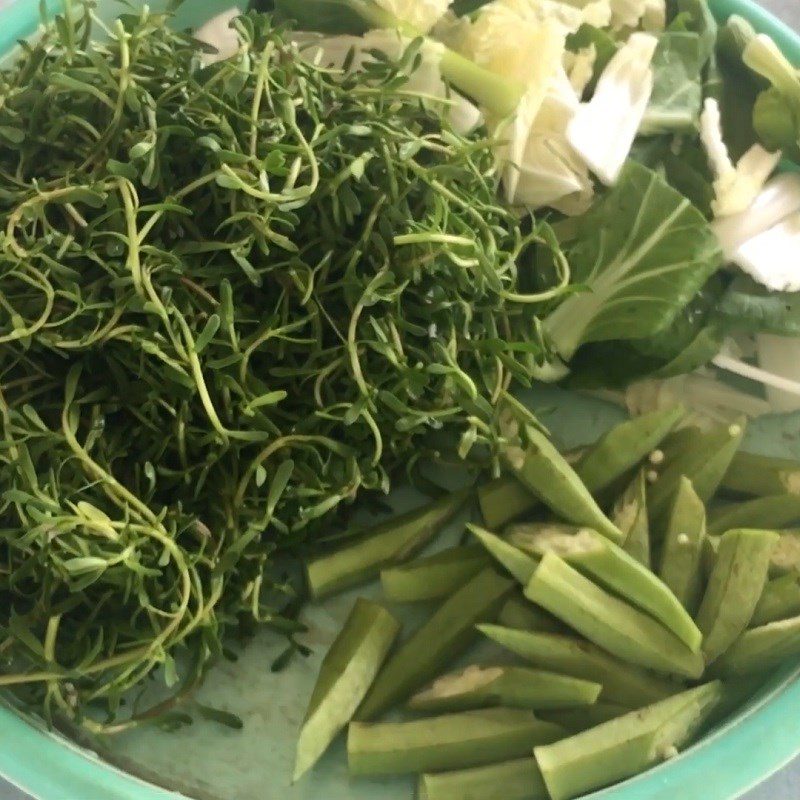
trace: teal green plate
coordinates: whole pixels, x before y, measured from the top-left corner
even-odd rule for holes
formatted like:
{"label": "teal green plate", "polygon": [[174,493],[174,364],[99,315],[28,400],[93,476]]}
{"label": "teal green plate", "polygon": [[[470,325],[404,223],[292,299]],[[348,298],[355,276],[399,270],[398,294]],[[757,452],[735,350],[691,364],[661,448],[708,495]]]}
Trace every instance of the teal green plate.
{"label": "teal green plate", "polygon": [[[315,651],[308,659],[298,659],[284,672],[274,676],[268,667],[283,645],[264,633],[243,651],[237,663],[223,662],[200,690],[199,701],[237,713],[246,722],[243,732],[232,731],[203,720],[178,733],[166,733],[151,727],[108,740],[100,757],[22,718],[12,708],[0,705],[0,775],[40,800],[178,800],[182,797],[213,800],[407,800],[414,796],[412,781],[349,782],[341,740],[310,776],[291,786],[294,740],[320,661],[355,595],[349,595],[307,611],[308,635],[304,641]],[[742,712],[677,758],[626,783],[591,796],[597,800],[733,800],[800,754],[800,666],[787,667]],[[527,399],[567,447],[589,441],[622,415],[614,406],[543,387]],[[800,458],[800,415],[763,418],[750,427],[749,447],[765,453]],[[771,34],[787,55],[800,64],[800,37],[749,0],[711,0],[720,19],[736,12],[748,18],[758,29]],[[0,2],[0,53],[7,53],[17,40],[33,33],[39,20],[37,0]],[[187,0],[181,8],[179,23],[191,26],[230,5],[233,0]],[[110,17],[122,6],[100,0],[101,13]],[[397,509],[412,501],[406,493],[394,498]],[[453,538],[460,533],[456,524],[448,535]]]}

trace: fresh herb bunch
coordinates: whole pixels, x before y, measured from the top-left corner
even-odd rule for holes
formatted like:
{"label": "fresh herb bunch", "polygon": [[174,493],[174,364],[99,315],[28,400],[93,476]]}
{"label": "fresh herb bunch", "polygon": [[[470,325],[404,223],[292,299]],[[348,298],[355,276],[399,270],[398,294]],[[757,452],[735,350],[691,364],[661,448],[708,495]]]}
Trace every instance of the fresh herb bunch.
{"label": "fresh herb bunch", "polygon": [[[413,45],[398,66],[379,60],[357,75],[342,75],[308,63],[269,16],[254,13],[235,22],[242,43],[237,57],[204,67],[198,42],[169,28],[169,15],[121,16],[100,45],[91,41],[97,21],[88,2],[63,16],[0,77],[0,423],[0,581],[4,669],[0,685],[14,685],[32,706],[103,732],[126,728],[164,708],[134,709],[114,723],[121,698],[160,666],[176,697],[220,654],[224,632],[243,619],[257,620],[291,635],[296,625],[278,612],[296,589],[273,567],[277,559],[313,551],[337,514],[364,492],[387,492],[394,475],[433,458],[466,457],[474,444],[491,446],[494,406],[514,376],[524,380],[530,361],[543,353],[534,297],[526,294],[517,268],[540,254],[559,265],[562,287],[569,279],[549,228],[519,219],[497,204],[497,179],[488,141],[454,135],[436,112],[402,88],[417,56]],[[105,709],[109,720],[85,716],[89,706]]]}

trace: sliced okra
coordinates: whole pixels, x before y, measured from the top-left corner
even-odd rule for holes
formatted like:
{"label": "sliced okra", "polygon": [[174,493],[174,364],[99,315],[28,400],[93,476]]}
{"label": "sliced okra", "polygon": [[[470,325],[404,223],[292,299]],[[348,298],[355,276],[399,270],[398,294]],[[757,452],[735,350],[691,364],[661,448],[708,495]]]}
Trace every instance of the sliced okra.
{"label": "sliced okra", "polygon": [[447,495],[432,503],[375,526],[367,532],[354,543],[310,562],[307,567],[307,576],[310,592],[315,599],[323,598],[377,578],[383,568],[407,560],[423,549],[444,526],[455,516],[469,498],[471,491],[465,490]]}
{"label": "sliced okra", "polygon": [[358,720],[371,720],[398,703],[406,701],[412,693],[431,680],[456,657],[462,653],[476,638],[476,624],[493,620],[514,587],[513,582],[496,574],[491,568],[483,570],[443,603],[425,623],[399,648],[382,669],[356,714]]}
{"label": "sliced okra", "polygon": [[734,457],[722,483],[722,487],[728,490],[748,495],[763,496],[771,496],[783,494],[800,494],[800,463],[796,461],[748,453],[740,451]]}
{"label": "sliced okra", "polygon": [[504,475],[478,488],[478,501],[484,523],[490,529],[498,530],[509,522],[534,509],[541,501],[511,475]]}
{"label": "sliced okra", "polygon": [[800,616],[746,630],[714,665],[714,673],[724,677],[739,677],[769,672],[788,660],[800,657]]}
{"label": "sliced okra", "polygon": [[648,503],[651,521],[658,526],[662,524],[671,507],[682,477],[690,479],[698,496],[706,503],[716,493],[744,436],[745,423],[743,419],[735,423],[721,426],[709,432],[696,435],[670,459],[665,461],[665,465],[657,479],[649,488]]}
{"label": "sliced okra", "polygon": [[625,537],[623,548],[634,558],[645,567],[649,569],[651,565],[651,550],[645,470],[640,470],[636,477],[617,501],[612,509],[611,518]]}
{"label": "sliced okra", "polygon": [[624,661],[665,673],[696,679],[702,675],[704,667],[702,654],[692,650],[677,637],[651,617],[604,590],[583,575],[554,553],[549,552],[543,558],[525,590],[525,596],[542,606],[591,641]]}
{"label": "sliced okra", "polygon": [[497,620],[501,626],[516,629],[555,633],[564,633],[567,627],[552,615],[528,601],[521,594],[510,597],[506,602],[498,615]]}
{"label": "sliced okra", "polygon": [[502,566],[524,587],[527,583],[538,565],[538,559],[533,558],[505,540],[475,525],[468,524],[467,528],[479,541],[490,555]]}
{"label": "sliced okra", "polygon": [[425,774],[420,777],[418,798],[428,800],[548,800],[547,790],[535,760],[530,757],[522,759],[468,769],[435,774]]}
{"label": "sliced okra", "polygon": [[569,800],[637,774],[673,756],[697,733],[723,696],[720,682],[712,682],[681,693],[658,703],[630,713],[553,744],[535,747],[534,753],[552,800]]}
{"label": "sliced okra", "polygon": [[779,576],[800,570],[800,530],[785,530],[780,532],[780,538],[773,552],[770,565],[770,575]]}
{"label": "sliced okra", "polygon": [[407,705],[410,710],[423,713],[445,713],[497,706],[535,711],[544,709],[571,708],[595,703],[602,689],[601,684],[552,672],[513,666],[483,666],[473,665],[461,671],[440,677],[427,688],[413,696]]}
{"label": "sliced okra", "polygon": [[793,572],[770,580],[766,584],[750,623],[750,627],[756,627],[800,615],[800,574]]}
{"label": "sliced okra", "polygon": [[545,434],[529,424],[524,427],[527,450],[514,446],[507,447],[504,453],[506,463],[513,476],[561,517],[570,522],[591,527],[615,541],[620,542],[624,538],[616,526],[606,517],[589,491],[571,466]]}
{"label": "sliced okra", "polygon": [[590,492],[595,495],[612,485],[652,453],[685,415],[685,409],[679,405],[671,408],[659,410],[630,419],[610,429],[597,443],[590,447],[576,466],[576,472]]}
{"label": "sliced okra", "polygon": [[695,491],[689,478],[681,477],[668,521],[662,550],[659,574],[661,578],[691,615],[695,613],[701,599],[704,575],[703,562],[704,543],[706,536],[706,516],[705,507]]}
{"label": "sliced okra", "polygon": [[697,617],[697,623],[704,635],[703,650],[707,663],[711,663],[725,652],[748,627],[765,585],[769,568],[771,554],[779,537],[775,532],[747,529],[728,531],[721,537],[716,560]]}
{"label": "sliced okra", "polygon": [[603,688],[599,698],[600,702],[620,704],[633,709],[660,700],[680,690],[676,685],[617,659],[586,641],[572,636],[512,629],[491,624],[479,625],[480,631],[491,640],[540,668],[600,683]]}
{"label": "sliced okra", "polygon": [[667,585],[623,549],[595,531],[581,528],[576,534],[564,533],[553,530],[541,530],[525,537],[520,525],[516,527],[509,535],[509,543],[540,558],[552,552],[572,566],[610,588],[618,595],[644,610],[659,621],[693,651],[699,651],[702,639],[702,635],[689,614]]}
{"label": "sliced okra", "polygon": [[629,713],[632,709],[628,706],[610,703],[599,702],[588,706],[572,709],[552,711],[546,711],[538,714],[539,718],[559,724],[572,733],[577,733],[594,727]]}
{"label": "sliced okra", "polygon": [[800,521],[800,496],[787,494],[759,498],[741,503],[728,504],[709,513],[708,528],[709,534],[722,534],[729,530],[743,528],[762,527],[772,530],[782,529]]}
{"label": "sliced okra", "polygon": [[375,678],[400,630],[400,625],[388,611],[373,602],[360,598],[356,602],[344,626],[323,660],[298,739],[294,781],[301,776],[317,762],[337,735],[346,727]]}
{"label": "sliced okra", "polygon": [[443,771],[483,765],[524,757],[537,745],[554,741],[564,736],[564,729],[557,725],[536,719],[532,713],[515,709],[487,709],[403,722],[373,723],[352,722],[349,727],[347,748],[350,773],[354,776],[373,776]]}
{"label": "sliced okra", "polygon": [[381,582],[384,594],[390,601],[402,603],[422,602],[444,598],[451,594],[488,565],[489,560],[484,549],[479,544],[448,549],[425,558],[418,559],[407,564],[386,569],[381,572]]}

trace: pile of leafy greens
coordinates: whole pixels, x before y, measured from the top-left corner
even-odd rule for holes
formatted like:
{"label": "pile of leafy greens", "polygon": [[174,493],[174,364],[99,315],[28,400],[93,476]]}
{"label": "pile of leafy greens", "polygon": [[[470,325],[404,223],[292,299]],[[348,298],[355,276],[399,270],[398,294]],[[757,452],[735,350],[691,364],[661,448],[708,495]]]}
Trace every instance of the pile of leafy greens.
{"label": "pile of leafy greens", "polygon": [[61,18],[0,77],[4,101],[0,110],[0,505],[1,686],[17,686],[21,698],[49,716],[61,714],[94,730],[120,730],[155,713],[136,707],[114,725],[85,714],[97,705],[114,718],[123,695],[158,667],[179,695],[222,650],[223,633],[260,622],[291,635],[297,628],[290,610],[300,589],[282,571],[286,561],[317,547],[359,496],[386,493],[399,472],[415,476],[423,463],[469,456],[481,466],[490,445],[494,406],[513,378],[526,382],[531,360],[542,355],[542,334],[519,274],[536,254],[556,247],[551,230],[506,211],[498,201],[495,162],[482,133],[461,138],[403,86],[417,55],[412,47],[398,65],[379,60],[349,78],[306,63],[270,17],[254,13],[236,20],[240,50],[234,58],[203,66],[198,41],[169,29],[167,15],[123,15],[102,44],[92,43],[93,4],[85,3],[83,17]]}

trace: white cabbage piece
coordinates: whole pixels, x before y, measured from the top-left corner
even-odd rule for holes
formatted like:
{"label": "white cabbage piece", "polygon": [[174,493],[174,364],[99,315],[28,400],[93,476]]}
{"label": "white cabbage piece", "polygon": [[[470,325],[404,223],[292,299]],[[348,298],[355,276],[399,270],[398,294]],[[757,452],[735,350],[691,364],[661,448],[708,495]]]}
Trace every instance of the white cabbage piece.
{"label": "white cabbage piece", "polygon": [[566,137],[566,130],[579,106],[579,98],[563,68],[559,68],[549,81],[544,98],[533,112],[528,111],[525,97],[512,127],[512,135],[520,138],[520,145],[512,140],[512,151],[521,152],[516,161],[509,161],[504,176],[504,184],[509,203],[535,208],[546,206],[557,208],[568,214],[578,214],[588,209],[593,196],[593,184],[586,165],[573,150]]}
{"label": "white cabbage piece", "polygon": [[714,187],[715,199],[711,204],[715,217],[725,217],[745,211],[752,206],[781,160],[781,152],[771,153],[758,144],[753,145],[741,158],[737,164],[733,164],[722,134],[720,107],[716,99],[707,97],[700,122],[701,138],[707,153],[708,159],[715,176]]}
{"label": "white cabbage piece", "polygon": [[784,220],[800,211],[800,173],[786,173],[777,176],[768,182],[753,204],[743,212],[715,220],[713,227],[728,260],[733,260],[737,251],[745,242],[765,232]]}
{"label": "white cabbage piece", "polygon": [[564,64],[571,84],[578,96],[582,96],[592,79],[597,58],[597,50],[594,44],[586,48],[581,48],[576,52],[566,51],[564,57]]}
{"label": "white cabbage piece", "polygon": [[413,31],[426,35],[446,14],[453,0],[372,0],[375,4],[399,21],[407,24]]}
{"label": "white cabbage piece", "polygon": [[732,261],[755,280],[773,291],[790,292],[800,292],[800,212],[783,220],[776,225],[746,241],[733,253]]}
{"label": "white cabbage piece", "polygon": [[648,32],[655,33],[663,32],[666,28],[667,22],[667,9],[665,0],[645,0],[644,10],[641,21],[643,29]]}
{"label": "white cabbage piece", "polygon": [[581,104],[568,127],[567,138],[574,149],[605,184],[612,185],[616,182],[629,154],[640,127],[652,93],[654,80],[652,66],[652,60],[658,41],[656,37],[646,33],[634,33],[609,62],[601,76],[594,94],[589,102]]}
{"label": "white cabbage piece", "polygon": [[618,30],[625,28],[633,29],[638,27],[643,18],[647,12],[649,3],[648,0],[610,0],[611,18],[611,26]]}
{"label": "white cabbage piece", "polygon": [[240,42],[238,34],[231,26],[232,21],[242,14],[241,10],[237,7],[233,7],[210,19],[196,30],[194,36],[198,40],[217,49],[217,54],[203,53],[202,60],[205,65],[228,59],[235,55],[239,51]]}

